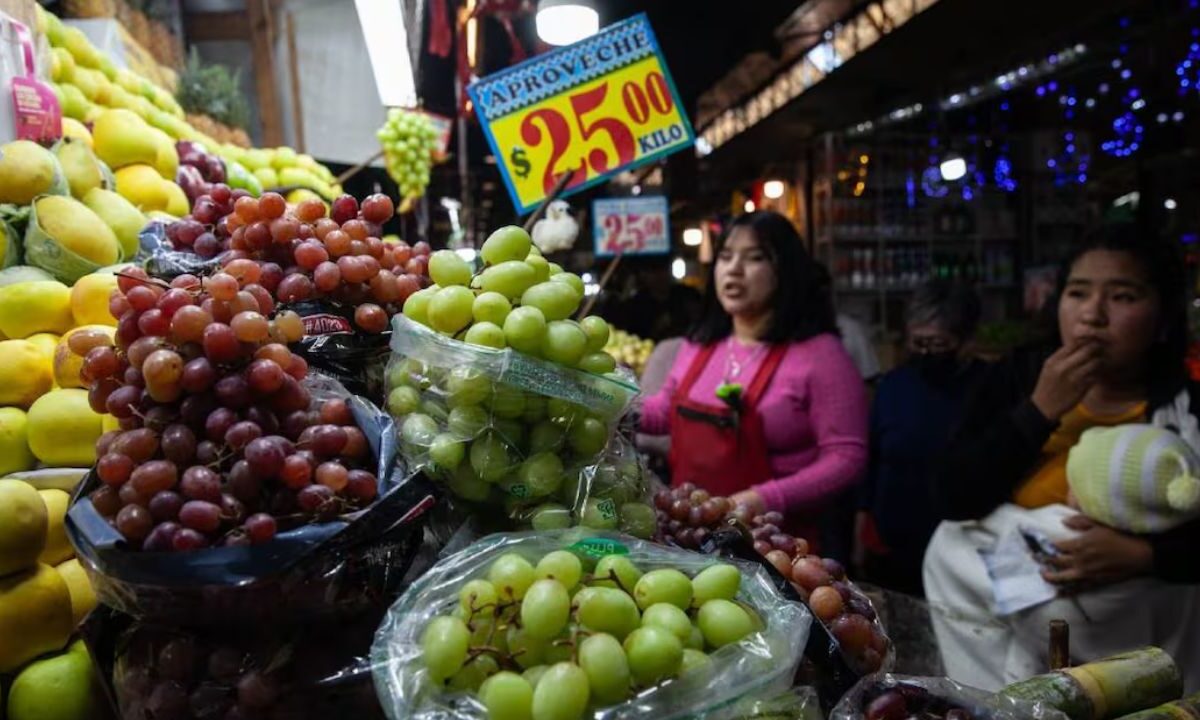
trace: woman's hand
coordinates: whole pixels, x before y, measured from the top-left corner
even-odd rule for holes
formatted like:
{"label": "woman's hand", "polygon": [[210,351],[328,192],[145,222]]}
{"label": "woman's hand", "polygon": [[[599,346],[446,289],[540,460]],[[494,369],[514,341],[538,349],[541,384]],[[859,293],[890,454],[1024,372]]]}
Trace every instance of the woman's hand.
{"label": "woman's hand", "polygon": [[1063,346],[1045,361],[1031,398],[1034,405],[1048,420],[1057,421],[1080,402],[1094,383],[1102,361],[1102,346],[1094,341],[1086,341],[1070,346]]}
{"label": "woman's hand", "polygon": [[1061,554],[1048,560],[1056,570],[1044,570],[1042,574],[1047,581],[1055,584],[1082,587],[1112,584],[1149,572],[1153,563],[1153,551],[1149,541],[1131,536],[1095,522],[1083,515],[1075,515],[1064,519],[1063,524],[1067,527],[1081,532],[1080,536],[1055,543]]}
{"label": "woman's hand", "polygon": [[767,512],[765,501],[753,488],[733,494],[730,499],[736,506],[741,505],[749,508],[754,515],[760,515]]}

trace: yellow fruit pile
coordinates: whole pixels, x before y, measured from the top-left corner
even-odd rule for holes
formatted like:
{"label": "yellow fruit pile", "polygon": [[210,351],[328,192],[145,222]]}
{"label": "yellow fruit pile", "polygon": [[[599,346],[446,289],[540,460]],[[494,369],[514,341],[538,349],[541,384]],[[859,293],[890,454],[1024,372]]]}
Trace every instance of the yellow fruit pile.
{"label": "yellow fruit pile", "polygon": [[643,339],[630,333],[613,328],[605,349],[610,354],[619,362],[628,366],[640,377],[644,370],[645,365],[655,346],[653,340]]}
{"label": "yellow fruit pile", "polygon": [[[22,480],[0,478],[0,675],[15,673],[7,698],[8,720],[31,720],[35,718],[61,718],[65,720],[86,720],[96,711],[91,659],[78,641],[63,653],[76,627],[96,605],[96,595],[67,538],[64,524],[70,495],[59,489],[38,490]],[[37,659],[48,653],[62,653],[54,657]]]}
{"label": "yellow fruit pile", "polygon": [[[78,28],[64,24],[60,19],[38,6],[38,28],[51,45],[50,66],[43,72],[62,105],[65,129],[71,123],[73,133],[85,123],[95,123],[96,154],[118,172],[117,185],[122,185],[119,168],[129,165],[149,165],[173,185],[178,158],[174,151],[174,142],[181,140],[199,142],[224,160],[231,186],[239,186],[233,178],[253,173],[265,188],[302,187],[315,191],[330,201],[342,192],[330,170],[308,155],[298,154],[289,147],[249,150],[232,144],[219,142],[191,124],[171,93],[129,69],[118,69]],[[146,212],[156,210],[179,216],[187,213],[187,207],[169,206],[148,173],[141,169],[125,180],[146,194],[136,200],[118,187],[118,191]],[[100,129],[101,118],[113,109],[124,112],[118,124],[117,139],[109,139],[109,128]],[[170,154],[156,150],[170,144]]]}
{"label": "yellow fruit pile", "polygon": [[56,280],[29,280],[0,286],[0,476],[34,469],[39,464],[46,467],[89,468],[95,461],[94,443],[104,430],[116,428],[115,418],[93,412],[79,375],[82,360],[68,349],[71,335],[83,331],[114,336],[116,322],[108,310],[109,295],[118,285],[114,274],[97,273],[81,277],[72,288]]}

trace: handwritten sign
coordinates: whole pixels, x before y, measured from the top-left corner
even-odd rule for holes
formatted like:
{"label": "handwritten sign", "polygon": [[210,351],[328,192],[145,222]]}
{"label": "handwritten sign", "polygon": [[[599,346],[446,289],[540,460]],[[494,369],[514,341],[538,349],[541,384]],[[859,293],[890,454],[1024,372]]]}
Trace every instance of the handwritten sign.
{"label": "handwritten sign", "polygon": [[590,38],[531,59],[471,84],[468,91],[518,213],[530,212],[552,189],[560,176],[572,169],[577,170],[563,195],[590,187],[621,171],[649,162],[692,145],[695,136],[645,13],[606,28]]}
{"label": "handwritten sign", "polygon": [[663,196],[596,199],[592,206],[594,253],[597,257],[611,257],[619,252],[626,255],[655,255],[668,253],[671,248],[669,226],[669,210],[667,198]]}

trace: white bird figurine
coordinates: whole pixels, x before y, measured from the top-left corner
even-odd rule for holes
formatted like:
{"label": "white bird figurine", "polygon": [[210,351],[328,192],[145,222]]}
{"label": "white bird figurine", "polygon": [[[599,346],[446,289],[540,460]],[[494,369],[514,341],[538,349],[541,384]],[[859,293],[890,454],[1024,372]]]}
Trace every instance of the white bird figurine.
{"label": "white bird figurine", "polygon": [[569,214],[570,208],[568,203],[562,200],[555,200],[548,205],[546,217],[536,222],[532,230],[532,240],[543,253],[548,253],[571,248],[579,234],[579,223]]}

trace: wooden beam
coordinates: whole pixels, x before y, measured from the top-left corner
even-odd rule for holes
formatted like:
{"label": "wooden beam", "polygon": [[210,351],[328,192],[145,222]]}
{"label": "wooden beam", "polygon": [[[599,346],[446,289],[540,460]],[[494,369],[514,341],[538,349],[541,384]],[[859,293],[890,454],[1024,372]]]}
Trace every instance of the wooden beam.
{"label": "wooden beam", "polygon": [[187,39],[191,43],[229,41],[250,41],[249,20],[246,11],[229,11],[227,12],[199,13],[188,13],[183,16]]}
{"label": "wooden beam", "polygon": [[263,130],[263,145],[269,147],[281,146],[285,142],[273,60],[273,29],[269,0],[247,0],[256,90],[259,100],[259,114]]}
{"label": "wooden beam", "polygon": [[306,152],[303,110],[299,72],[299,60],[297,52],[293,13],[288,11],[285,18],[288,55],[292,115],[294,135],[294,146],[297,152],[302,153]]}

